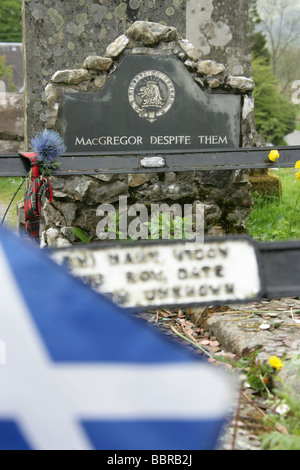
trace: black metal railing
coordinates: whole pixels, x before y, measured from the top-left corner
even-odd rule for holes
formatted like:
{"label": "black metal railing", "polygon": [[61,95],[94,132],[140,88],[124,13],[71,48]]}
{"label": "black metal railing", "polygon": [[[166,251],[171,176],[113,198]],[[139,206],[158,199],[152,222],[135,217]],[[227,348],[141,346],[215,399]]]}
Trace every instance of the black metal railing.
{"label": "black metal railing", "polygon": [[[66,152],[59,160],[60,165],[54,174],[61,175],[72,175],[106,173],[144,173],[148,171],[163,172],[174,171],[172,172],[214,170],[256,169],[286,167],[293,167],[300,158],[300,146],[285,147],[276,147],[280,154],[280,158],[276,163],[272,163],[268,157],[271,147],[258,148],[218,149],[207,149],[191,151],[173,151],[142,154],[126,153],[103,154],[88,152],[72,154]],[[0,176],[26,176],[30,167],[30,162],[18,154],[0,154]]]}

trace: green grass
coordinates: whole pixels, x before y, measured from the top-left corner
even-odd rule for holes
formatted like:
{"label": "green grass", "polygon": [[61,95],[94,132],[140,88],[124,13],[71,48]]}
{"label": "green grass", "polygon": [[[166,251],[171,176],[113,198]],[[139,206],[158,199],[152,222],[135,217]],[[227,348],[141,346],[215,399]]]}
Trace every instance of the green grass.
{"label": "green grass", "polygon": [[247,224],[250,236],[261,241],[285,240],[294,239],[300,239],[300,182],[296,178],[296,170],[294,169],[281,169],[275,173],[280,177],[282,185],[282,196],[264,196],[257,193],[253,193],[254,205]]}
{"label": "green grass", "polygon": [[[0,221],[1,221],[8,206],[15,192],[23,180],[23,178],[1,177],[0,180]],[[24,196],[24,184],[16,196],[5,219],[4,225],[15,229],[16,225],[17,215],[17,204]]]}

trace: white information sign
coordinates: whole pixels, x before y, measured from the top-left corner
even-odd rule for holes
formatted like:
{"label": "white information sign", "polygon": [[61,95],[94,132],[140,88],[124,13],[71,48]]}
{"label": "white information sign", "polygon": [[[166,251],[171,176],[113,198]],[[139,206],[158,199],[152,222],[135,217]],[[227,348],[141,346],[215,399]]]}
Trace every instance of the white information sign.
{"label": "white information sign", "polygon": [[59,264],[64,266],[76,277],[80,278],[98,292],[108,296],[117,304],[127,308],[136,307],[150,307],[184,305],[211,304],[227,302],[254,300],[258,297],[261,291],[261,284],[255,246],[247,239],[237,239],[206,242],[201,244],[180,242],[125,243],[104,246],[98,245],[86,247],[81,246],[68,249],[59,249],[50,252],[51,258]]}

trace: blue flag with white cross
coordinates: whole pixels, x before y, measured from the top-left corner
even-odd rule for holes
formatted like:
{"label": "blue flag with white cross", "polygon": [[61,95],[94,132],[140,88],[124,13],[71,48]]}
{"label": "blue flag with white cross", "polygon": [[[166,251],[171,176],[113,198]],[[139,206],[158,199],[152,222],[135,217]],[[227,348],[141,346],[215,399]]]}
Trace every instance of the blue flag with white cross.
{"label": "blue flag with white cross", "polygon": [[175,450],[214,449],[231,409],[234,388],[231,380],[225,372],[215,368],[164,336],[133,314],[118,307],[107,298],[98,294],[57,265],[41,250],[3,228],[0,232],[0,450],[61,450],[84,449],[109,450]]}

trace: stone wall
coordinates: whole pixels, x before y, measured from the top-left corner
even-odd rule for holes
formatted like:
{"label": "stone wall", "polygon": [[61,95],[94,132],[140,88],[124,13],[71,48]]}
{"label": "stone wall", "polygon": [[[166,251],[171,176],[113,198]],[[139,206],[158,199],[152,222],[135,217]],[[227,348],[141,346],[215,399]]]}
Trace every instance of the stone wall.
{"label": "stone wall", "polygon": [[[246,229],[246,222],[252,206],[247,172],[239,171],[210,171],[200,172],[123,175],[105,175],[66,177],[53,177],[54,199],[52,204],[46,203],[44,211],[46,223],[45,242],[53,246],[64,246],[76,241],[71,227],[79,227],[88,233],[92,240],[96,240],[96,226],[99,221],[95,211],[100,203],[117,203],[119,196],[127,196],[129,203],[137,202],[147,204],[158,202],[171,204],[175,201],[181,204],[201,202],[205,205],[205,231],[207,235],[218,235],[228,233],[244,233]],[[234,76],[229,73],[224,64],[200,58],[196,49],[187,39],[182,40],[176,28],[145,22],[137,22],[107,47],[104,56],[87,56],[78,69],[74,68],[56,71],[45,90],[45,95],[48,107],[45,113],[46,126],[62,133],[62,98],[64,93],[99,92],[113,73],[125,54],[175,54],[185,65],[198,85],[207,93],[234,93],[242,96],[241,146],[253,146],[257,137],[254,128],[253,113],[254,103],[252,93],[254,82],[245,76]]]}
{"label": "stone wall", "polygon": [[8,93],[4,91],[2,94],[0,91],[0,153],[7,154],[12,154],[24,150],[24,95],[21,93]]}
{"label": "stone wall", "polygon": [[76,0],[72,1],[52,0],[22,0],[24,32],[23,36],[26,101],[26,113],[25,146],[29,142],[31,137],[45,127],[46,117],[45,113],[46,107],[44,92],[45,87],[54,73],[58,70],[81,67],[86,56],[103,55],[107,46],[118,36],[124,33],[132,23],[139,19],[175,26],[181,36],[189,39],[197,49],[202,59],[212,59],[224,64],[229,74],[251,77],[251,66],[248,17],[248,0],[151,0],[147,1],[137,0]]}

